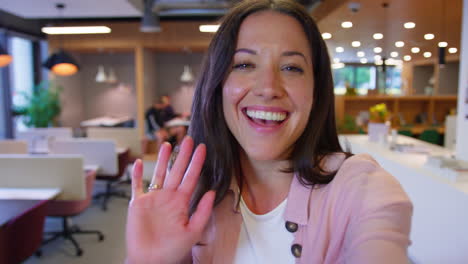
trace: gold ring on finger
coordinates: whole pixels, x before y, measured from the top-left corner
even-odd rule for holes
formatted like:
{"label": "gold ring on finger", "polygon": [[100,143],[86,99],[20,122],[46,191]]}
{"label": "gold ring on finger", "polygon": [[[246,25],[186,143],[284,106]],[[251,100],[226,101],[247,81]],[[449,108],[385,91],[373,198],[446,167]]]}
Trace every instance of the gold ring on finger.
{"label": "gold ring on finger", "polygon": [[162,186],[158,184],[150,184],[148,188],[148,191],[152,191],[162,189]]}

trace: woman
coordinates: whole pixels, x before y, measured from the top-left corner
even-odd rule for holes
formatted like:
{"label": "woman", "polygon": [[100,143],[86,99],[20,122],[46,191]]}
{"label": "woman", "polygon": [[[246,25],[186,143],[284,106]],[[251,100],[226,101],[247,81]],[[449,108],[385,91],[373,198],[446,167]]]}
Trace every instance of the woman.
{"label": "woman", "polygon": [[[412,208],[410,201],[396,180],[367,155],[350,155],[342,151],[337,138],[334,115],[333,86],[327,49],[315,24],[308,14],[294,1],[278,0],[258,0],[243,2],[234,8],[224,19],[210,46],[195,93],[192,109],[193,115],[189,135],[180,146],[180,152],[172,168],[166,173],[171,148],[166,144],[161,148],[150,191],[144,194],[141,183],[142,163],[136,161],[133,174],[133,197],[129,207],[127,230],[127,263],[371,263],[407,263],[407,250]],[[197,147],[192,157],[193,145]]]}

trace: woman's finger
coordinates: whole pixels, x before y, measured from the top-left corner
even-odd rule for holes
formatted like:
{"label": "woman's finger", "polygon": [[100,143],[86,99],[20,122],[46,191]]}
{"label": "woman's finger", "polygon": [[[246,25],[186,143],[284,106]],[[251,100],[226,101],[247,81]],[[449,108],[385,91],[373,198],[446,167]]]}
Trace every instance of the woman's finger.
{"label": "woman's finger", "polygon": [[188,226],[189,230],[196,233],[201,233],[206,225],[211,215],[215,198],[215,192],[213,191],[208,191],[208,192],[204,194],[198,205],[196,210],[190,219]]}
{"label": "woman's finger", "polygon": [[189,162],[192,154],[193,148],[193,144],[194,146],[193,140],[190,136],[186,136],[183,141],[180,147],[180,151],[173,166],[170,171],[169,176],[165,179],[164,188],[175,189],[179,186]]}
{"label": "woman's finger", "polygon": [[191,195],[195,187],[201,172],[204,162],[206,155],[206,147],[204,144],[200,144],[196,149],[194,153],[191,161],[189,167],[186,172],[183,180],[180,186],[179,185],[179,190],[188,194]]}
{"label": "woman's finger", "polygon": [[143,166],[141,159],[137,159],[134,163],[132,171],[132,179],[131,183],[132,189],[132,200],[138,198],[143,192],[142,182]]}
{"label": "woman's finger", "polygon": [[164,142],[161,146],[158,155],[158,159],[154,170],[152,179],[151,183],[152,185],[156,185],[156,184],[160,187],[162,187],[165,179],[168,162],[170,158],[172,146],[167,142]]}

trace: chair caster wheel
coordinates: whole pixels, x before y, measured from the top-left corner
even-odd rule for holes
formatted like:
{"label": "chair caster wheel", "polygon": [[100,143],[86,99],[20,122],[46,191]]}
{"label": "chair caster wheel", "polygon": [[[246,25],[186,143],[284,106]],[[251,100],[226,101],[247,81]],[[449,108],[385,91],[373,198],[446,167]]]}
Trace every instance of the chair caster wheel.
{"label": "chair caster wheel", "polygon": [[83,255],[83,251],[80,249],[79,249],[76,254],[78,257],[82,256]]}
{"label": "chair caster wheel", "polygon": [[39,258],[42,257],[42,251],[37,251],[36,253],[35,251],[35,256]]}
{"label": "chair caster wheel", "polygon": [[102,234],[100,234],[98,238],[100,240],[98,241],[103,241],[105,238],[106,237]]}

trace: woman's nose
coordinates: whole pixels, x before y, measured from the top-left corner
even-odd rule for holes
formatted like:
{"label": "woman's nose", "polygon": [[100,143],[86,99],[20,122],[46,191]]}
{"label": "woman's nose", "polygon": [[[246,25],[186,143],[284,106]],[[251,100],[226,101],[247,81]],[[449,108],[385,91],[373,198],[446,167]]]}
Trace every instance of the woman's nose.
{"label": "woman's nose", "polygon": [[280,98],[284,96],[285,92],[281,78],[280,74],[281,74],[279,70],[272,68],[274,67],[269,67],[269,68],[262,70],[257,79],[255,88],[254,89],[254,95],[262,97],[267,100],[270,100],[276,98]]}

